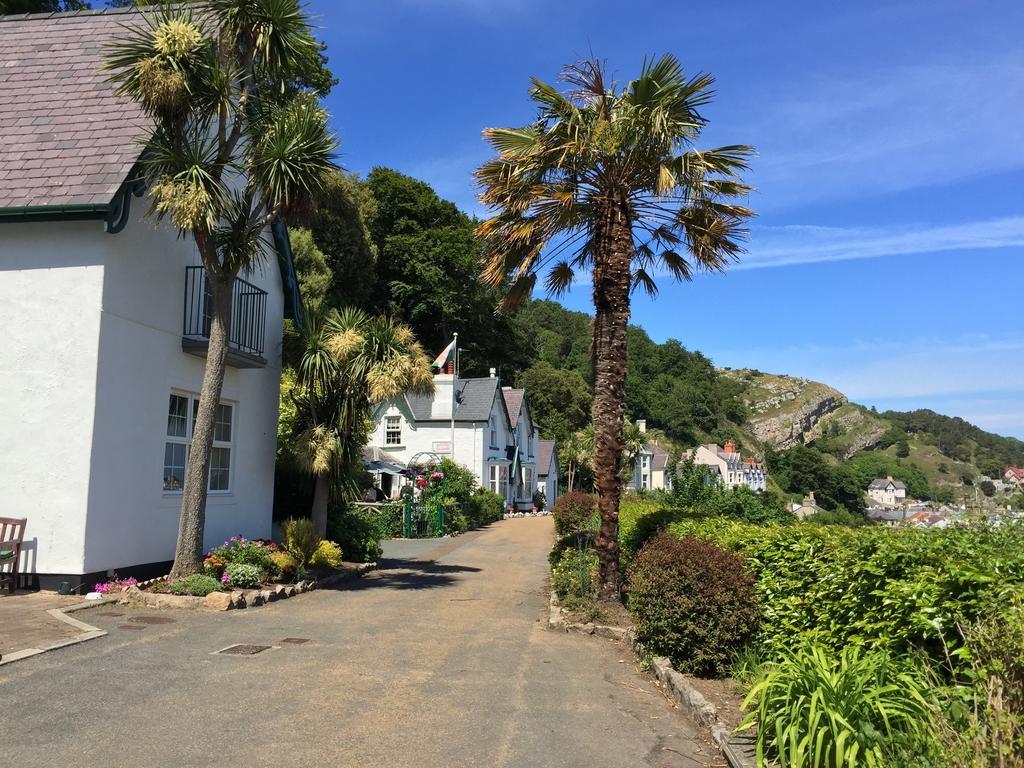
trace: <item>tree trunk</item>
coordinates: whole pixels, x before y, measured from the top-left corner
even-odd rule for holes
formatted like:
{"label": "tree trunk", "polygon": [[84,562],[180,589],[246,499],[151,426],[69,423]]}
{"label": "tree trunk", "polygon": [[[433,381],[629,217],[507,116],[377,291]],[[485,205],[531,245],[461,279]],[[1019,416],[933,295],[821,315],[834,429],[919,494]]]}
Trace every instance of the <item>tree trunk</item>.
{"label": "tree trunk", "polygon": [[330,477],[329,473],[325,473],[316,475],[314,495],[311,511],[311,516],[312,522],[317,532],[322,538],[326,537],[328,506],[330,486]]}
{"label": "tree trunk", "polygon": [[599,561],[598,598],[606,600],[618,599],[621,586],[618,515],[622,481],[623,423],[625,406],[624,387],[627,365],[627,329],[630,313],[632,231],[627,205],[623,202],[609,204],[596,223],[594,237],[593,299],[595,308],[592,353],[594,376],[594,396],[592,410],[594,433],[593,471],[601,522],[595,545]]}
{"label": "tree trunk", "polygon": [[201,572],[203,567],[203,545],[209,473],[216,410],[221,398],[229,341],[234,275],[215,277],[207,267],[206,275],[211,291],[211,321],[204,376],[192,434],[192,439],[186,471],[174,564],[170,576],[175,578]]}

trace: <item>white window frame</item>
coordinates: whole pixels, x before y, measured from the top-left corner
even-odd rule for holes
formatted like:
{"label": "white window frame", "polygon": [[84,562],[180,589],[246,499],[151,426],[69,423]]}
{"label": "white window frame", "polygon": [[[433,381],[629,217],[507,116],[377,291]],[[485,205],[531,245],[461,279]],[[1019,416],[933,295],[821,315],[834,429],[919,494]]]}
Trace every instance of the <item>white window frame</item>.
{"label": "white window frame", "polygon": [[[185,449],[182,488],[170,488],[166,487],[167,475],[163,471],[162,492],[164,496],[179,496],[183,493],[184,475],[187,469],[193,433],[196,410],[198,406],[199,393],[173,389],[168,393],[164,415],[165,428],[163,441],[165,462],[168,445],[183,445]],[[224,449],[228,451],[228,488],[218,489],[210,489],[213,471],[212,460],[207,483],[207,495],[230,495],[233,491],[233,483],[235,475],[235,439],[237,428],[237,404],[231,401],[221,400],[219,405],[230,409],[230,439],[226,441],[216,439],[216,421],[214,426],[215,436],[212,449]],[[168,435],[168,420],[170,413],[170,400],[171,396],[186,399],[185,428],[185,435]],[[169,466],[165,463],[164,470]]]}
{"label": "white window frame", "polygon": [[[384,446],[402,446],[402,417],[399,415],[389,415],[385,416],[384,429]],[[397,441],[392,443],[392,435],[397,432]],[[391,425],[393,422],[397,424],[397,429],[393,429]]]}

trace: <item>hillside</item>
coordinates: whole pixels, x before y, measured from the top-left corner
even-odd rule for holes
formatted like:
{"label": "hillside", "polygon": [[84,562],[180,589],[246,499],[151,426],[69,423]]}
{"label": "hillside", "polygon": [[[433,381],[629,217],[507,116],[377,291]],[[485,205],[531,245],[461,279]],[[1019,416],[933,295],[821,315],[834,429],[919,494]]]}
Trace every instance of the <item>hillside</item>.
{"label": "hillside", "polygon": [[975,484],[984,477],[998,478],[1007,464],[1024,464],[1024,442],[988,433],[960,418],[944,416],[928,410],[878,413],[851,402],[843,393],[822,383],[785,375],[769,374],[749,369],[723,370],[718,373],[739,385],[739,394],[749,414],[745,429],[755,450],[785,451],[800,445],[809,445],[841,462],[857,457],[856,465],[894,468],[896,476],[903,472],[915,479],[923,479],[935,495],[956,501],[977,496]]}

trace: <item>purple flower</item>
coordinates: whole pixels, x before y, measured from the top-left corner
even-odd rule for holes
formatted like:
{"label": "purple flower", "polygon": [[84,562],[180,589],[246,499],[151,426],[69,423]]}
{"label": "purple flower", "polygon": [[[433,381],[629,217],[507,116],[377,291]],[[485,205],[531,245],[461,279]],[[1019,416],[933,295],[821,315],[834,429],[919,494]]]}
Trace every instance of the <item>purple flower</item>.
{"label": "purple flower", "polygon": [[220,581],[221,579],[222,584],[226,585],[229,584],[230,580],[230,575],[226,572],[221,575]]}

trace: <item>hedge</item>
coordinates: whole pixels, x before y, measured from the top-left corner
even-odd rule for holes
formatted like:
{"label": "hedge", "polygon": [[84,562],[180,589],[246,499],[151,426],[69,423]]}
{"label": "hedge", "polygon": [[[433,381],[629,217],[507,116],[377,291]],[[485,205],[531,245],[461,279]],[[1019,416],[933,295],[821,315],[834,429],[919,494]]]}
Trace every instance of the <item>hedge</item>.
{"label": "hedge", "polygon": [[721,518],[700,520],[681,520],[668,526],[671,533],[680,538],[692,535],[708,539],[741,555],[756,578],[756,590],[763,617],[759,637],[769,654],[776,655],[801,636],[837,650],[851,643],[901,652],[922,650],[938,661],[945,660],[947,649],[955,659],[962,642],[957,624],[982,618],[993,606],[1004,603],[1010,593],[1024,594],[1024,525],[935,529],[850,528],[809,526],[758,526]]}

